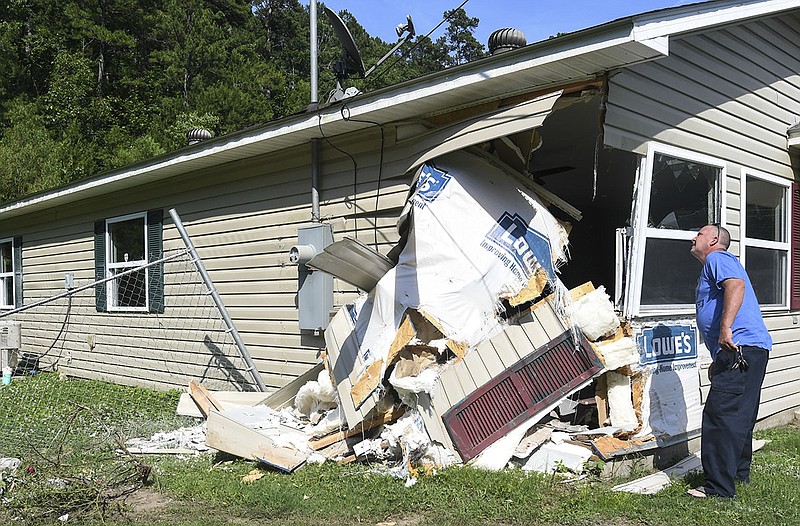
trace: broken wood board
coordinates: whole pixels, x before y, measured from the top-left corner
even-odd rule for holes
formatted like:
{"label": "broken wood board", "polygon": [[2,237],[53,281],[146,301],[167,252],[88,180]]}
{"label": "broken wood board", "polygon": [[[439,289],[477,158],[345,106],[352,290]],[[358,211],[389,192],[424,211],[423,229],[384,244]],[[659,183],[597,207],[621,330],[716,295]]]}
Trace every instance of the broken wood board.
{"label": "broken wood board", "polygon": [[[262,392],[217,391],[208,391],[212,396],[227,409],[235,407],[250,407],[263,403],[269,394]],[[199,407],[193,399],[189,392],[181,394],[176,410],[176,414],[184,416],[199,417],[204,416]]]}
{"label": "broken wood board", "polygon": [[638,451],[641,446],[650,442],[655,442],[653,438],[643,439],[634,438],[627,440],[620,439],[612,436],[604,436],[590,442],[593,448],[603,460],[607,461],[617,456],[632,452]]}
{"label": "broken wood board", "polygon": [[193,381],[189,381],[189,392],[191,397],[197,405],[204,416],[208,416],[212,409],[218,411],[224,411],[223,407],[204,386]]}
{"label": "broken wood board", "polygon": [[[287,473],[291,473],[305,462],[309,455],[294,449],[278,446],[269,438],[269,433],[276,434],[273,429],[254,429],[258,425],[259,415],[259,407],[253,408],[236,408],[223,412],[211,411],[208,417],[206,443],[209,447],[247,459],[260,461]],[[305,437],[301,432],[282,427],[278,430],[281,434],[294,432]]]}
{"label": "broken wood board", "polygon": [[389,411],[381,414],[372,419],[366,420],[358,424],[354,428],[344,431],[338,431],[320,438],[309,441],[309,444],[313,449],[318,450],[345,439],[360,434],[377,426],[392,422],[398,419],[404,412],[403,407],[395,407]]}
{"label": "broken wood board", "polygon": [[[701,452],[699,451],[685,458],[676,464],[663,470],[632,481],[614,486],[611,490],[642,494],[654,494],[662,490],[673,481],[692,472],[697,472],[702,470]],[[768,440],[753,439],[752,446],[754,452],[760,449],[770,441]]]}

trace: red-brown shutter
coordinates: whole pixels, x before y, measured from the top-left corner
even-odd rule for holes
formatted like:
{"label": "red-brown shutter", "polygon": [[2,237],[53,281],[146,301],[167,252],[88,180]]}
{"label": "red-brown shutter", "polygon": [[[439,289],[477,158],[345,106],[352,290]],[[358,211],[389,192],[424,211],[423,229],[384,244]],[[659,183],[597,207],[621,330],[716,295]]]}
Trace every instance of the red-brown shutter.
{"label": "red-brown shutter", "polygon": [[567,331],[521,360],[455,405],[443,415],[443,421],[456,449],[464,461],[471,459],[488,446],[550,405],[560,400],[603,368],[602,364],[582,333],[576,347],[571,332]]}
{"label": "red-brown shutter", "polygon": [[791,284],[790,307],[793,309],[800,309],[800,185],[794,181],[791,188],[792,197],[791,216],[791,243],[790,247],[791,255]]}

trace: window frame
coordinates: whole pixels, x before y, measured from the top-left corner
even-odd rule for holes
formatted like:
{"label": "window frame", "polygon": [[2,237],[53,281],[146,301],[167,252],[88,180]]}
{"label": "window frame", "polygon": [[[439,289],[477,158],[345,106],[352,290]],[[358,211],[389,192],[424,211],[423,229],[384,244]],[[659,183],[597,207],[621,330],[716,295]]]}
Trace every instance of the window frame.
{"label": "window frame", "polygon": [[[11,250],[11,272],[0,272],[0,285],[3,289],[0,289],[0,310],[9,310],[14,309],[17,305],[17,297],[16,274],[15,249],[16,249],[13,237],[0,239],[0,245],[7,243],[10,244]],[[9,303],[2,301],[5,294],[6,286],[5,280],[10,279],[12,284],[12,298],[10,298],[11,302]]]}
{"label": "window frame", "polygon": [[719,169],[719,176],[716,189],[717,199],[717,208],[711,212],[715,221],[725,228],[727,224],[725,213],[727,206],[727,163],[719,158],[673,146],[655,142],[648,142],[646,155],[641,158],[638,169],[632,216],[633,233],[632,248],[626,270],[628,278],[626,282],[624,314],[629,317],[694,314],[695,310],[695,303],[675,305],[641,305],[643,285],[646,243],[650,239],[658,239],[685,240],[687,253],[690,249],[689,244],[697,232],[691,231],[652,228],[648,226],[654,162],[656,154],[665,155],[692,162],[705,164]]}
{"label": "window frame", "polygon": [[[105,277],[113,277],[113,270],[135,268],[148,263],[149,246],[148,223],[147,212],[139,212],[105,219]],[[111,263],[113,246],[110,225],[136,219],[142,219],[144,227],[143,231],[144,245],[143,260],[137,260],[129,262]],[[110,312],[150,312],[150,300],[148,292],[150,285],[150,276],[149,267],[145,267],[144,295],[145,301],[144,306],[116,306],[116,280],[109,281],[105,291],[106,295],[106,309]]]}
{"label": "window frame", "polygon": [[[792,228],[792,196],[791,185],[793,181],[747,168],[742,168],[740,183],[740,252],[739,257],[743,267],[747,269],[746,251],[747,247],[782,251],[785,255],[785,274],[783,278],[784,300],[783,304],[763,304],[759,302],[760,308],[764,311],[783,311],[789,309],[791,298],[791,281],[792,271],[791,250]],[[784,188],[784,213],[783,222],[785,230],[784,235],[785,242],[770,241],[747,237],[747,178],[758,179]]]}

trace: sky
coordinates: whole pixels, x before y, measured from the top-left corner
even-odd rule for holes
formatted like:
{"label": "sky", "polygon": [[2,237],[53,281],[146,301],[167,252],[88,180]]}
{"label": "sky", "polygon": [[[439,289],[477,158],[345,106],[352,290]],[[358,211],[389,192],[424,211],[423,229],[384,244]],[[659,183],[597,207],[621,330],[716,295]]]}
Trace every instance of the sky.
{"label": "sky", "polygon": [[[643,12],[692,3],[697,0],[541,0],[468,0],[464,7],[469,16],[479,18],[479,25],[474,34],[478,40],[486,46],[490,33],[499,28],[512,27],[523,31],[529,44],[559,33],[567,33]],[[325,5],[338,12],[345,9],[352,13],[371,36],[377,36],[390,43],[398,40],[394,27],[406,21],[406,15],[411,15],[418,35],[425,35],[440,22],[444,11],[458,7],[463,0],[326,0]],[[433,40],[444,34],[446,23],[430,36]],[[307,5],[309,0],[301,0]]]}

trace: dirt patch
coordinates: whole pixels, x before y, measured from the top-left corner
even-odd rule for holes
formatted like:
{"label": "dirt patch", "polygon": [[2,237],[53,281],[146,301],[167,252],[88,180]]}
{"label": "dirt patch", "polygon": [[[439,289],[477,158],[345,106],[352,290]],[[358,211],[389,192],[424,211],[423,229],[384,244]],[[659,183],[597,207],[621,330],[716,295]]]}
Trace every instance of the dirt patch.
{"label": "dirt patch", "polygon": [[120,500],[120,503],[127,507],[133,515],[144,514],[165,508],[174,501],[170,498],[165,496],[149,488],[144,487],[138,490]]}

